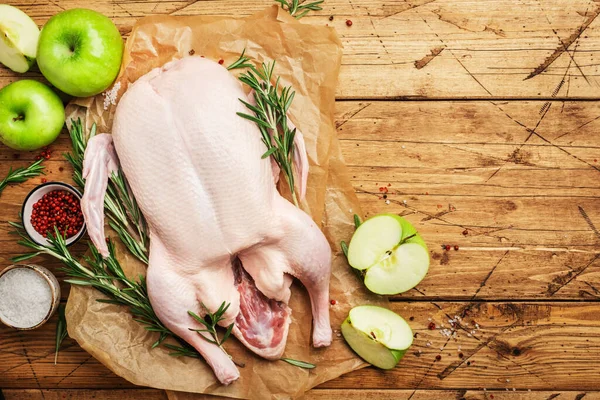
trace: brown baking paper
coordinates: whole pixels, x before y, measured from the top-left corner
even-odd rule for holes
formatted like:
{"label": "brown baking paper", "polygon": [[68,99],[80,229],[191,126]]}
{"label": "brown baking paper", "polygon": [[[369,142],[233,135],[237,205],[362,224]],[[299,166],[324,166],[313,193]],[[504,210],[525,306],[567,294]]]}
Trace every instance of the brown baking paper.
{"label": "brown baking paper", "polygon": [[[365,365],[346,345],[339,332],[340,326],[352,306],[381,301],[367,293],[362,284],[349,268],[339,246],[341,240],[349,240],[354,229],[353,214],[361,212],[343,162],[333,120],[336,88],[342,51],[337,34],[332,28],[302,24],[275,6],[262,12],[247,18],[153,16],[142,19],[136,24],[127,42],[121,71],[118,81],[121,85],[119,96],[139,77],[171,60],[196,54],[215,60],[224,59],[226,66],[235,61],[244,48],[247,55],[258,62],[276,60],[276,72],[284,85],[291,85],[297,93],[291,111],[292,122],[303,132],[310,161],[310,172],[306,199],[301,205],[322,227],[334,251],[330,291],[337,304],[331,307],[331,318],[334,335],[332,346],[315,350],[311,345],[311,309],[307,293],[298,283],[294,284],[290,306],[293,311],[285,357],[311,362],[318,366],[312,370],[301,369],[281,361],[266,361],[247,350],[235,339],[229,340],[225,346],[236,362],[246,364],[240,370],[241,378],[229,386],[220,385],[205,362],[197,359],[171,356],[165,348],[150,349],[157,337],[134,321],[125,308],[95,301],[102,296],[91,288],[72,287],[66,311],[69,334],[87,351],[117,374],[135,384],[181,392],[204,393],[237,398],[262,399],[283,399],[296,398],[312,387]],[[99,132],[110,132],[115,105],[104,108],[104,95],[78,100],[69,106],[68,116],[84,115],[88,129],[93,121],[99,125]],[[145,266],[133,258],[121,247],[118,253],[122,265],[128,275],[133,276],[145,272]],[[170,400],[198,400],[207,396],[168,392]]]}

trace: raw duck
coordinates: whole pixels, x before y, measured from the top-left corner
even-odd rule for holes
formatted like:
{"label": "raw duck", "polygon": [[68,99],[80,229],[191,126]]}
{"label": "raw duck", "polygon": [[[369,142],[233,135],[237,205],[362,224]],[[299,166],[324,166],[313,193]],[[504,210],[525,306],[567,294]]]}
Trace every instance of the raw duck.
{"label": "raw duck", "polygon": [[[246,97],[239,81],[218,63],[193,55],[170,63],[148,73],[130,86],[119,103],[115,114],[112,135],[100,134],[89,140],[84,163],[85,190],[82,205],[90,237],[103,256],[108,256],[104,233],[103,201],[108,177],[120,163],[149,226],[151,241],[147,282],[150,300],[157,315],[168,328],[196,348],[209,364],[221,383],[228,384],[239,378],[239,371],[225,352],[188,328],[202,328],[187,314],[188,309],[204,315],[201,303],[211,312],[215,312],[223,302],[230,303],[222,325],[234,324],[233,334],[249,349],[266,359],[279,359],[285,350],[291,311],[287,306],[293,277],[298,278],[306,288],[311,299],[313,318],[313,343],[314,347],[329,346],[332,335],[329,317],[329,284],[331,268],[331,249],[324,235],[310,217],[281,196],[275,188],[280,171],[269,158],[261,159],[266,149],[256,124],[237,116],[235,112],[248,112],[238,99]],[[305,196],[308,162],[302,135],[297,130],[294,162],[298,177],[300,196]]]}

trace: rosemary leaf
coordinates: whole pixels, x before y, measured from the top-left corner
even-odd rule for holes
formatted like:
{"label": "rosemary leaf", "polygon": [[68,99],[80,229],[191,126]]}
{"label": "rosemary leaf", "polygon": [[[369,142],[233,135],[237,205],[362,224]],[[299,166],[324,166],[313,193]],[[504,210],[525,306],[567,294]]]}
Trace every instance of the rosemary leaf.
{"label": "rosemary leaf", "polygon": [[[220,347],[225,352],[222,345],[229,337],[233,328],[234,324],[229,325],[222,339],[219,339],[217,329],[219,322],[224,319],[223,315],[231,305],[230,303],[223,302],[215,313],[210,313],[207,307],[202,302],[201,304],[206,312],[204,319],[192,311],[188,311],[188,314],[197,322],[203,325],[207,329],[199,329],[187,328],[191,331],[198,333],[203,339]],[[211,337],[201,334],[203,333],[208,333]]]}
{"label": "rosemary leaf", "polygon": [[54,364],[57,365],[58,355],[62,343],[68,334],[67,330],[67,326],[65,314],[65,307],[61,304],[58,310],[58,319],[56,327],[56,334],[55,355]]}
{"label": "rosemary leaf", "polygon": [[341,241],[341,243],[340,243],[342,251],[346,258],[348,258],[348,247],[345,241]]}
{"label": "rosemary leaf", "polygon": [[316,365],[307,362],[286,358],[281,358],[280,360],[284,361],[290,364],[301,368],[308,369],[312,369],[316,368]]}
{"label": "rosemary leaf", "polygon": [[38,160],[29,166],[25,168],[10,169],[7,175],[0,183],[0,193],[5,189],[8,184],[15,183],[20,183],[24,182],[30,178],[38,176],[42,174],[45,167],[40,164],[44,161],[43,157],[42,159]]}
{"label": "rosemary leaf", "polygon": [[300,0],[274,0],[280,4],[282,9],[289,12],[293,16],[298,19],[303,17],[310,11],[319,11],[323,9],[319,6],[325,1],[323,0],[319,0],[311,2],[307,1],[300,3]]}
{"label": "rosemary leaf", "polygon": [[249,63],[250,59],[249,57],[245,56],[245,52],[246,50],[244,49],[241,54],[239,58],[233,63],[227,67],[227,70],[239,69],[251,67],[253,65]]}
{"label": "rosemary leaf", "polygon": [[31,253],[13,257],[11,260],[14,263],[19,263],[28,260],[37,256],[41,253],[38,252],[34,252],[36,253]]}
{"label": "rosemary leaf", "polygon": [[361,221],[359,216],[356,214],[354,214],[354,220],[355,228],[357,228],[361,225]]}

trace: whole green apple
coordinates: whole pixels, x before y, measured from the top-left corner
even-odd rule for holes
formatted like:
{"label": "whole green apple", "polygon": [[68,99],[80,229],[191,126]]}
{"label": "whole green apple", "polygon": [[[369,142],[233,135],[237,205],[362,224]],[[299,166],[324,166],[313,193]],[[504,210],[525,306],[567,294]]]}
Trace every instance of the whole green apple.
{"label": "whole green apple", "polygon": [[65,111],[61,100],[49,87],[37,81],[31,80],[22,80],[12,83],[0,90],[0,141],[12,149],[26,151],[33,150],[50,145],[59,135],[63,126],[65,118]]}
{"label": "whole green apple", "polygon": [[52,17],[42,28],[38,44],[37,61],[40,69],[44,76],[56,87],[67,94],[78,97],[86,97],[95,95],[107,89],[113,82],[117,76],[120,68],[123,50],[123,41],[117,28],[109,18],[95,11],[86,9],[72,9],[60,13]]}

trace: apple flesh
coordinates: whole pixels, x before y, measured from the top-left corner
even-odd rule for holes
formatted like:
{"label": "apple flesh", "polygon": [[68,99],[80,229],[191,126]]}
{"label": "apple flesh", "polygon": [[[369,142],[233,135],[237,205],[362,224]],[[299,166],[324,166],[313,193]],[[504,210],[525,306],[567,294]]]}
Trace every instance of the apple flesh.
{"label": "apple flesh", "polygon": [[116,78],[120,69],[123,50],[123,40],[117,28],[109,18],[95,11],[86,9],[72,9],[60,13],[52,17],[43,27],[40,36],[38,46],[38,65],[42,73],[52,84],[62,91],[72,96],[85,97],[96,95],[108,88]]}
{"label": "apple flesh", "polygon": [[61,131],[65,120],[65,113],[62,101],[49,87],[37,81],[31,80],[22,80],[12,83],[0,90],[0,141],[9,147],[16,150],[27,151],[35,150],[49,145],[57,138]]}
{"label": "apple flesh", "polygon": [[15,72],[22,73],[27,72],[31,66],[35,63],[37,47],[40,31],[36,23],[21,10],[12,6],[4,4],[0,4],[0,62]]}
{"label": "apple flesh", "polygon": [[387,309],[375,306],[361,306],[351,309],[348,318],[341,324],[341,331],[344,338],[351,348],[362,358],[373,366],[383,369],[390,369],[395,367],[410,347],[413,340],[413,334],[411,328],[402,317]]}
{"label": "apple flesh", "polygon": [[369,290],[377,294],[390,295],[402,293],[416,286],[426,276],[430,263],[429,254],[426,244],[413,226],[405,219],[393,214],[381,214],[367,220],[360,225],[355,232],[348,248],[348,262],[353,268],[365,271],[365,284]]}

